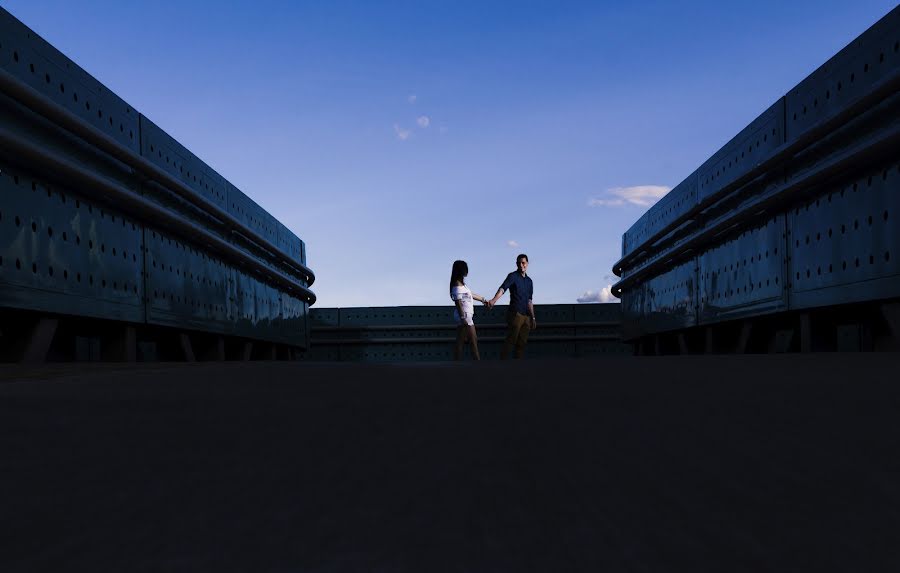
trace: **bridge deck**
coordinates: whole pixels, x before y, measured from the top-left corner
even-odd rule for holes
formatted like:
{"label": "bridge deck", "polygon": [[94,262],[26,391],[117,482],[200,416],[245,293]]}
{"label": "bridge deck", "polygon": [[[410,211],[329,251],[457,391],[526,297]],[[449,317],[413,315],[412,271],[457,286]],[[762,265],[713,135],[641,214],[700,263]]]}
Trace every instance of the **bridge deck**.
{"label": "bridge deck", "polygon": [[900,565],[896,534],[900,529],[900,437],[897,420],[900,390],[895,378],[896,355],[835,354],[806,356],[638,357],[510,363],[395,365],[266,363],[102,365],[73,370],[73,366],[8,367],[0,375],[0,568],[4,571],[624,571],[897,570]]}

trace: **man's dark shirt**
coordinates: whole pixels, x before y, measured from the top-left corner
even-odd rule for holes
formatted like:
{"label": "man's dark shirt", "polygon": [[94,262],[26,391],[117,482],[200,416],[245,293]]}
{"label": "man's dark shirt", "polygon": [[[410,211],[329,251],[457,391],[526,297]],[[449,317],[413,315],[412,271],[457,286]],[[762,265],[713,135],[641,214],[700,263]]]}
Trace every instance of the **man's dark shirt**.
{"label": "man's dark shirt", "polygon": [[533,294],[533,286],[532,279],[526,275],[524,277],[517,271],[510,272],[499,288],[508,290],[510,294],[510,309],[521,314],[528,316],[528,302],[532,300]]}

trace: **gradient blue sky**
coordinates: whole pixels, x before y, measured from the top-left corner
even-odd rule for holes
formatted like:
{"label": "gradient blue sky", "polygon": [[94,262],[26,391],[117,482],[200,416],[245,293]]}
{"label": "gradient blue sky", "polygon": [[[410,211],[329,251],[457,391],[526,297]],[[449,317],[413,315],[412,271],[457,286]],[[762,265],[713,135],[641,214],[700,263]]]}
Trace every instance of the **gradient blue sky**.
{"label": "gradient blue sky", "polygon": [[247,193],[307,242],[308,263],[316,274],[317,306],[449,305],[447,288],[452,260],[463,258],[470,264],[469,284],[476,292],[492,295],[521,250],[530,256],[536,303],[575,303],[611,283],[611,267],[620,255],[621,235],[648,207],[635,204],[616,205],[614,189],[648,186],[673,187],[766,108],[896,5],[885,0],[771,2],[644,1],[640,2],[388,2],[198,1],[4,0],[0,4]]}

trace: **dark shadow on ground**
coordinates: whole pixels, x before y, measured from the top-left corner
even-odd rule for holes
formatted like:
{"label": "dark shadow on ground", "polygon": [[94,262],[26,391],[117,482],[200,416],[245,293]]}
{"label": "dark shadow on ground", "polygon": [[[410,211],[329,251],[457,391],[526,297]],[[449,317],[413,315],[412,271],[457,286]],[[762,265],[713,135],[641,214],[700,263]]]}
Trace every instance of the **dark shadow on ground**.
{"label": "dark shadow on ground", "polygon": [[515,363],[388,365],[271,363],[125,366],[5,368],[0,376],[0,567],[6,573],[44,571],[460,572],[651,571],[900,571],[900,380],[897,355],[830,355],[814,356],[623,358]]}

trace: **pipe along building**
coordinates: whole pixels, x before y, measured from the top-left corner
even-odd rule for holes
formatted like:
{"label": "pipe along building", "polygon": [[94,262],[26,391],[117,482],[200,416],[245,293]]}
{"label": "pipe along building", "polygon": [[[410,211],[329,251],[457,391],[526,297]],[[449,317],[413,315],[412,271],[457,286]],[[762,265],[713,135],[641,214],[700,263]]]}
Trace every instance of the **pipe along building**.
{"label": "pipe along building", "polygon": [[[301,359],[373,361],[448,360],[452,354],[452,307],[312,309],[314,273],[307,265],[306,244],[273,216],[147,118],[0,7],[0,361]],[[535,306],[541,325],[529,342],[528,357],[640,354],[897,349],[900,336],[900,136],[900,7],[895,9],[778,100],[644,214],[622,237],[622,257],[612,269],[620,279],[612,290],[623,304]],[[504,306],[479,312],[483,354],[490,359],[500,351]]]}

